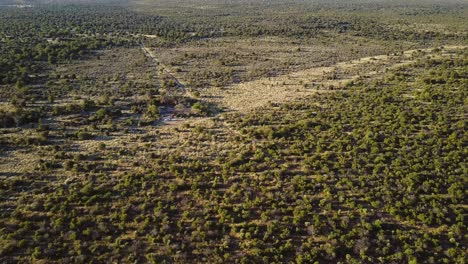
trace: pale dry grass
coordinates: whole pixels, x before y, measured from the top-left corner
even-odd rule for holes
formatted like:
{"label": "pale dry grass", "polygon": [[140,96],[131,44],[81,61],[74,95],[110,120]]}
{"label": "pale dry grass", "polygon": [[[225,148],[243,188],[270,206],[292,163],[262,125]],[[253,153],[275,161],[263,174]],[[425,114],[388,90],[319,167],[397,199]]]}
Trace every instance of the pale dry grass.
{"label": "pale dry grass", "polygon": [[27,151],[16,150],[3,153],[0,157],[0,176],[7,177],[11,174],[19,174],[27,172],[33,172],[36,167],[38,166],[40,157],[32,151]]}
{"label": "pale dry grass", "polygon": [[[31,146],[29,147],[23,147],[11,149],[7,148],[2,148],[0,154],[0,177],[7,177],[10,175],[21,174],[27,172],[33,172],[38,165],[41,158],[37,153],[40,147],[36,146]],[[2,135],[5,137],[27,137],[32,136],[35,134],[33,129],[23,129],[9,129],[10,133],[7,135]]]}
{"label": "pale dry grass", "polygon": [[[202,157],[207,153],[220,153],[236,147],[216,137],[234,137],[239,135],[225,124],[218,118],[175,119],[157,126],[146,126],[113,133],[109,136],[101,136],[91,140],[67,140],[66,145],[76,153],[103,155],[116,153],[120,150],[134,150],[131,155],[118,155],[113,158],[106,158],[107,162],[118,167],[110,173],[116,176],[123,171],[129,171],[142,170],[142,168],[134,165],[134,161],[144,164],[148,161],[148,153],[156,153],[159,157],[181,152],[187,157]],[[202,99],[220,105],[228,110],[243,113],[268,108],[271,103],[285,103],[289,101],[299,100],[318,92],[335,92],[329,87],[342,88],[347,82],[361,78],[363,74],[369,77],[377,77],[383,74],[386,69],[403,66],[412,63],[415,58],[411,56],[418,51],[413,50],[405,52],[402,56],[391,56],[383,55],[363,58],[346,62],[338,63],[330,67],[317,67],[280,76],[242,83],[225,88],[214,88],[203,90]],[[40,159],[44,158],[37,154],[39,150],[35,146],[27,151],[20,149],[8,151],[4,151],[0,157],[0,172],[5,175],[17,173],[32,172],[37,168]],[[435,55],[432,49],[423,50],[422,56],[447,56],[453,51],[467,47],[461,46],[450,46]],[[193,128],[198,126],[217,131],[216,136],[207,136],[202,134],[194,133]],[[334,72],[338,74],[336,79],[325,78]],[[62,171],[64,176],[74,177],[72,172]],[[99,150],[99,143],[105,143],[107,149]],[[26,133],[27,129],[17,135]],[[372,68],[372,71],[364,71]]]}
{"label": "pale dry grass", "polygon": [[289,73],[316,67],[329,66],[340,61],[373,55],[386,53],[392,49],[379,42],[371,41],[356,37],[329,34],[329,38],[324,40],[312,39],[297,41],[279,37],[239,38],[233,37],[209,38],[191,43],[168,48],[160,47],[150,48],[152,54],[156,55],[159,61],[173,73],[175,77],[187,84],[189,88],[198,89],[207,89],[213,87],[221,87],[261,79],[268,76],[284,75]]}
{"label": "pale dry grass", "polygon": [[[250,111],[260,107],[265,106],[271,103],[283,103],[300,99],[312,94],[319,92],[327,92],[336,88],[341,88],[348,83],[362,77],[372,77],[382,73],[387,69],[405,66],[414,62],[413,56],[418,50],[409,50],[398,56],[381,55],[366,57],[345,62],[341,62],[329,67],[316,67],[301,71],[275,77],[266,78],[234,85],[224,88],[215,88],[205,89],[202,94],[207,101],[218,104],[229,111]],[[445,56],[457,49],[465,48],[465,46],[446,46],[438,56]],[[432,54],[433,48],[419,50],[426,55]],[[326,77],[335,72],[339,76],[331,79]]]}

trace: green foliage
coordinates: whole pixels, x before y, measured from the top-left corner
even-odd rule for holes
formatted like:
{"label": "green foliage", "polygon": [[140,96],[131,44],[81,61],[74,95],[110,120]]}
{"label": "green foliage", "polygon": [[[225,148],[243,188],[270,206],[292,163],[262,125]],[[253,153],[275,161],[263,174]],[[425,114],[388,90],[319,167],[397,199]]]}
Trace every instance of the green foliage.
{"label": "green foliage", "polygon": [[155,120],[160,118],[159,109],[159,107],[153,104],[148,104],[147,109],[145,113],[145,114],[147,117],[152,119]]}
{"label": "green foliage", "polygon": [[[246,74],[251,78],[270,76],[271,72],[298,70],[302,61],[289,60],[289,56],[298,56],[315,46],[302,47],[302,43],[328,43],[335,38],[368,46],[364,51],[372,53],[383,42],[395,51],[403,45],[425,46],[466,40],[466,34],[455,30],[459,21],[466,22],[464,5],[391,5],[384,3],[361,3],[358,11],[352,4],[339,2],[303,4],[272,1],[268,4],[228,5],[209,0],[209,9],[181,6],[140,12],[123,5],[39,5],[33,8],[0,7],[0,80],[2,99],[0,143],[2,177],[0,181],[0,259],[5,262],[162,263],[464,263],[466,252],[465,220],[467,63],[465,49],[447,54],[441,47],[427,55],[418,54],[419,61],[378,73],[376,78],[359,78],[337,91],[319,91],[313,96],[238,113],[228,112],[218,117],[185,119],[185,125],[136,127],[161,119],[160,107],[176,106],[196,116],[214,115],[215,109],[202,89],[184,93],[174,78],[155,78],[143,86],[130,68],[95,78],[73,71],[78,67],[111,62],[141,55],[142,62],[130,60],[147,67],[144,76],[153,74],[157,63],[147,61],[138,44],[179,52],[200,45],[210,51],[205,54],[187,53],[183,60],[200,60],[202,56],[212,56],[217,68],[208,70],[202,67],[190,73],[194,88],[211,88],[245,80],[233,78],[244,69],[236,64],[238,58],[249,58],[256,63]],[[256,65],[277,59],[254,54],[248,49],[235,49],[227,56],[211,46],[220,36],[242,42],[293,43],[295,48],[278,48],[288,59],[279,71]],[[327,47],[323,61],[345,59],[334,47]],[[441,31],[412,28],[438,22],[443,26]],[[323,81],[340,81],[341,72],[335,71]],[[174,76],[187,71],[175,61]],[[371,71],[368,64],[362,63],[362,72]],[[124,52],[114,53],[118,45]]]}
{"label": "green foliage", "polygon": [[76,133],[76,137],[80,140],[88,140],[93,138],[93,135],[90,133],[85,131],[81,131]]}

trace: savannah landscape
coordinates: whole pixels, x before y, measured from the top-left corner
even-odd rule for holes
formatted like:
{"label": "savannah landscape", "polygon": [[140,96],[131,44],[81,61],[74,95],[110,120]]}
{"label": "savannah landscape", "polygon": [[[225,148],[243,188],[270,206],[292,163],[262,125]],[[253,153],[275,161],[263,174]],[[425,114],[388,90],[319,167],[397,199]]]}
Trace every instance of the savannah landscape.
{"label": "savannah landscape", "polygon": [[0,0],[0,263],[446,263],[467,263],[467,184],[468,2],[464,0],[314,0],[232,0]]}

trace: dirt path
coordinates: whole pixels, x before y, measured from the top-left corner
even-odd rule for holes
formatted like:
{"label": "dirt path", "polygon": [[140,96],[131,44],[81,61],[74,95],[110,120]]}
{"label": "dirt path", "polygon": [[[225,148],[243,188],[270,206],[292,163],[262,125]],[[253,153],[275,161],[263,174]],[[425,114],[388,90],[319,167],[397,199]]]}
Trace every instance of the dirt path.
{"label": "dirt path", "polygon": [[[413,55],[419,52],[416,50],[409,50],[397,55],[382,55],[362,58],[350,61],[338,63],[330,67],[317,67],[280,76],[268,78],[252,81],[230,86],[225,88],[211,88],[204,91],[203,95],[206,100],[219,105],[229,111],[251,111],[257,108],[273,103],[282,103],[299,99],[318,92],[329,92],[337,88],[341,88],[346,84],[359,78],[367,78],[382,75],[387,69],[404,66],[414,62]],[[457,49],[467,48],[464,46],[446,46],[441,52],[437,53],[433,52],[434,48],[418,50],[426,55],[448,56],[452,52]]]}
{"label": "dirt path", "polygon": [[142,44],[140,46],[146,56],[152,61],[155,66],[159,66],[167,75],[173,79],[177,87],[185,94],[187,93],[187,91],[184,84],[182,84],[178,78],[166,67],[162,64],[161,63],[155,54],[154,54],[147,48]]}
{"label": "dirt path", "polygon": [[[259,107],[267,106],[271,103],[282,103],[297,100],[318,92],[332,92],[336,89],[342,87],[348,82],[361,78],[383,75],[386,69],[408,65],[415,61],[412,55],[418,50],[409,50],[398,56],[383,55],[363,58],[351,61],[338,63],[330,67],[318,67],[296,72],[290,74],[243,83],[225,88],[211,88],[204,91],[203,99],[217,104],[229,111],[249,112],[254,111]],[[3,177],[26,171],[32,171],[37,164],[38,157],[22,151],[16,150],[0,155],[0,171]],[[166,134],[162,142],[167,145],[175,140],[169,135],[176,135],[181,133],[173,133],[173,130],[181,129],[184,124],[205,126],[213,121],[211,117],[194,119],[174,119],[167,118],[164,122],[164,126],[142,128],[142,135],[149,135]],[[122,146],[126,142],[132,142],[134,135],[128,134],[113,135],[110,139],[105,141],[106,145],[116,148]],[[449,56],[454,50],[466,48],[466,46],[448,46],[437,55],[430,49],[421,50],[427,55],[436,56]],[[91,141],[81,142],[83,150],[95,150],[101,141]],[[157,58],[142,46],[143,51],[156,63]],[[230,133],[234,133],[228,126],[223,126]],[[333,74],[337,75],[330,79]]]}

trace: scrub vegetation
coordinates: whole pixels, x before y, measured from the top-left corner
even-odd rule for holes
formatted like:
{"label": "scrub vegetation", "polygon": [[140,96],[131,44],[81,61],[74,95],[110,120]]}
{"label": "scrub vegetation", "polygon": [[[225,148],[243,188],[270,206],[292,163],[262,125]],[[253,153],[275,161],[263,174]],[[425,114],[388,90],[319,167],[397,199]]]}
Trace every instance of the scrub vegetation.
{"label": "scrub vegetation", "polygon": [[466,233],[468,46],[468,4],[463,1],[300,1],[200,1],[196,0],[158,1],[26,1],[0,0],[0,263],[428,263],[466,263],[467,241]]}

